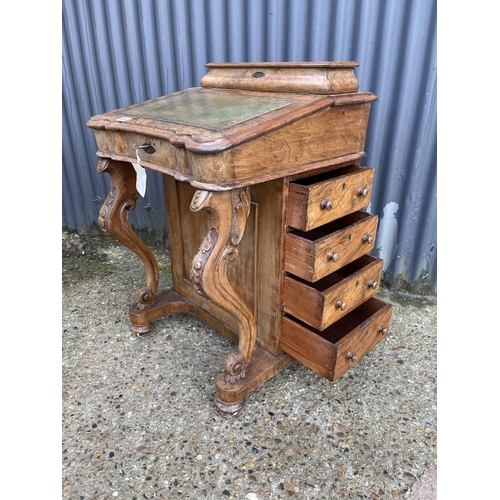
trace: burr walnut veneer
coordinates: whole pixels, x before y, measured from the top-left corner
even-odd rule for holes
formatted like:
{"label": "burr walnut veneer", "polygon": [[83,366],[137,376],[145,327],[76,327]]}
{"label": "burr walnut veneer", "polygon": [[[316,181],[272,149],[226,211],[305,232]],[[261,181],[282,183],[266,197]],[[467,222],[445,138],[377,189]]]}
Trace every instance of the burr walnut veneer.
{"label": "burr walnut veneer", "polygon": [[[98,148],[98,171],[111,175],[111,190],[99,214],[99,225],[109,234],[136,253],[144,265],[147,283],[136,292],[136,302],[129,309],[132,330],[140,335],[152,330],[154,321],[172,312],[192,313],[237,344],[237,349],[225,357],[224,369],[216,379],[216,405],[223,411],[233,414],[242,408],[247,394],[296,359],[333,381],[350,369],[386,335],[393,307],[375,298],[384,262],[368,254],[374,247],[378,218],[366,211],[371,198],[374,169],[361,166],[370,106],[376,97],[370,92],[358,92],[358,82],[354,74],[355,62],[326,62],[318,63],[211,63],[199,86],[92,117],[87,125],[94,130]],[[135,208],[142,169],[160,171],[163,176],[173,283],[173,288],[159,292],[159,272],[155,257],[130,226],[128,212]]]}

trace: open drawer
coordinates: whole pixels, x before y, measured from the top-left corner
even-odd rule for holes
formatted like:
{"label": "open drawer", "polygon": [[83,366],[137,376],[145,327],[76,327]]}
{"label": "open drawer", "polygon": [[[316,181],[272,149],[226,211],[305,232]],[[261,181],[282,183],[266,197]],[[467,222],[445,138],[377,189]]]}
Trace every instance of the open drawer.
{"label": "open drawer", "polygon": [[374,175],[374,168],[369,168],[352,165],[290,182],[289,189],[289,197],[287,205],[287,224],[294,228],[308,231],[348,214],[362,209],[368,206],[370,202]]}
{"label": "open drawer", "polygon": [[284,308],[285,312],[303,321],[309,325],[319,330],[323,330],[339,319],[347,314],[376,293],[381,279],[383,264],[383,260],[367,255],[365,255],[313,284],[295,277],[285,276],[284,297]]}
{"label": "open drawer", "polygon": [[356,212],[308,232],[297,230],[290,231],[286,235],[285,271],[311,282],[315,282],[342,267],[372,250],[375,244],[378,221],[378,216],[365,212]]}
{"label": "open drawer", "polygon": [[378,344],[387,335],[393,306],[373,297],[321,332],[294,318],[286,316],[282,317],[282,327],[281,342],[283,350],[329,380],[334,381],[343,375],[352,367],[358,363],[360,359]]}

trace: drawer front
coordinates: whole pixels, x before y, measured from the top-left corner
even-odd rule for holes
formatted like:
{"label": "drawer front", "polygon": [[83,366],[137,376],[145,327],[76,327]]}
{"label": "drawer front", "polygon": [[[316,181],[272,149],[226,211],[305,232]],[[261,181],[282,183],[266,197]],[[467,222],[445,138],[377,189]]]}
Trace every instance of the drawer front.
{"label": "drawer front", "polygon": [[179,148],[165,140],[137,133],[101,130],[96,130],[95,135],[98,148],[98,156],[111,158],[122,161],[136,162],[137,152],[133,146],[144,146],[139,149],[139,158],[142,162],[146,162],[149,167],[162,172],[172,174],[176,172],[187,175],[191,173],[191,167],[189,163],[189,155],[184,152],[181,155]]}
{"label": "drawer front", "polygon": [[374,257],[365,255],[352,263],[313,284],[290,276],[285,277],[284,296],[284,308],[285,312],[297,318],[311,326],[321,331],[357,307],[371,297],[377,292],[382,273],[383,261]]}
{"label": "drawer front", "polygon": [[375,298],[370,299],[322,332],[316,330],[299,321],[286,316],[282,320],[282,346],[283,350],[332,382],[338,379],[357,363],[387,335],[393,306]]}
{"label": "drawer front", "polygon": [[321,279],[372,250],[375,244],[378,221],[378,216],[363,212],[356,212],[324,226],[309,232],[295,230],[286,234],[285,251],[285,271],[311,282]]}
{"label": "drawer front", "polygon": [[322,174],[304,179],[291,182],[289,186],[289,198],[287,208],[287,224],[294,228],[308,231],[351,213],[363,209],[369,205],[371,196],[374,173],[374,169],[356,166],[349,166]]}

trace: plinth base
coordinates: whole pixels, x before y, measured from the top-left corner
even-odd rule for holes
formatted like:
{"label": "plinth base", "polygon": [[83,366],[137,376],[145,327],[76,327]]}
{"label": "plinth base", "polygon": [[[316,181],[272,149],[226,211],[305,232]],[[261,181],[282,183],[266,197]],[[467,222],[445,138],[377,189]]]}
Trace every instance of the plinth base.
{"label": "plinth base", "polygon": [[[225,372],[221,372],[216,379],[216,400],[218,408],[227,413],[234,413],[243,407],[245,403],[245,396],[294,361],[294,358],[284,352],[276,357],[257,345],[252,358],[246,369],[246,377],[233,385],[225,381]],[[230,411],[235,408],[236,410]]]}
{"label": "plinth base", "polygon": [[[252,358],[246,369],[246,377],[233,385],[225,381],[225,372],[221,372],[216,379],[216,406],[224,413],[235,414],[241,410],[245,404],[245,396],[294,361],[293,357],[285,353],[275,356],[256,344]],[[182,312],[194,315],[235,343],[238,343],[238,337],[236,333],[229,329],[217,319],[202,309],[187,300],[174,290],[170,289],[157,295],[155,304],[147,308],[141,308],[134,304],[129,309],[132,331],[138,334],[143,334],[154,330],[154,321],[170,313]]]}

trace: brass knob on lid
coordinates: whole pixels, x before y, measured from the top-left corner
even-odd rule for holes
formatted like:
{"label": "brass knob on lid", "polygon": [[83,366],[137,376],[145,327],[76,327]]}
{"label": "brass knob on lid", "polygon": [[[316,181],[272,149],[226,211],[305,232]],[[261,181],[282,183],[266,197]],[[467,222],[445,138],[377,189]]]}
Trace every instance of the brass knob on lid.
{"label": "brass knob on lid", "polygon": [[331,200],[323,199],[320,204],[321,209],[325,209],[329,211],[333,208],[333,203]]}
{"label": "brass knob on lid", "polygon": [[355,361],[357,358],[357,356],[353,353],[349,351],[346,356],[348,360]]}
{"label": "brass knob on lid", "polygon": [[363,242],[371,244],[373,241],[373,236],[366,233],[365,235],[364,233],[362,240]]}
{"label": "brass knob on lid", "polygon": [[388,333],[388,329],[382,325],[380,325],[378,329],[378,332],[383,335],[386,335]]}
{"label": "brass knob on lid", "polygon": [[339,258],[339,254],[334,252],[329,252],[327,256],[327,259],[330,261],[337,262]]}
{"label": "brass knob on lid", "polygon": [[368,193],[368,189],[363,187],[360,187],[357,192],[358,196],[363,197],[367,197]]}
{"label": "brass knob on lid", "polygon": [[378,282],[376,281],[370,280],[367,284],[368,288],[376,289],[378,285]]}
{"label": "brass knob on lid", "polygon": [[340,299],[336,301],[336,307],[342,310],[343,311],[345,311],[347,307],[347,304],[341,300]]}

